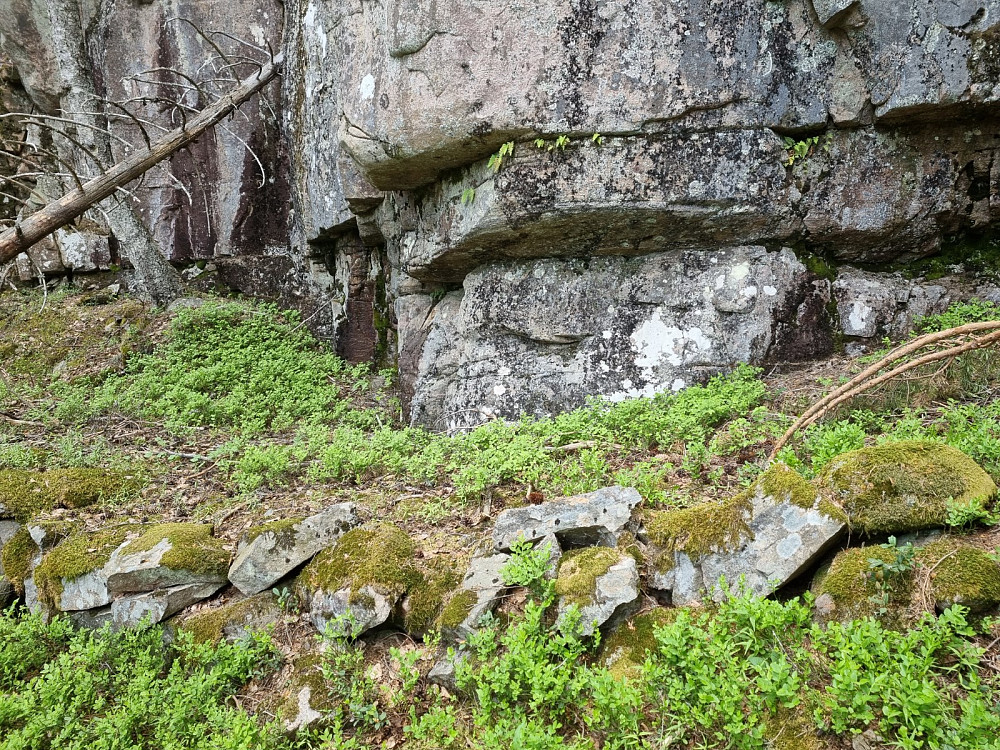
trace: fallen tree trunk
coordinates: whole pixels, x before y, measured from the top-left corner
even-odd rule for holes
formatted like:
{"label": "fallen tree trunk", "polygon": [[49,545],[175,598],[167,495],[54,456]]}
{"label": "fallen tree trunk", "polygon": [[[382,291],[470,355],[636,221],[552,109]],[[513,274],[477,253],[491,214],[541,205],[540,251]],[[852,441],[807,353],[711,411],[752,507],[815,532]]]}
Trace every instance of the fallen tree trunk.
{"label": "fallen tree trunk", "polygon": [[199,113],[182,127],[170,132],[135,154],[65,195],[57,201],[48,204],[0,234],[0,264],[6,263],[61,227],[67,224],[177,151],[191,143],[272,81],[278,73],[282,62],[280,53],[256,73],[240,82],[233,90]]}

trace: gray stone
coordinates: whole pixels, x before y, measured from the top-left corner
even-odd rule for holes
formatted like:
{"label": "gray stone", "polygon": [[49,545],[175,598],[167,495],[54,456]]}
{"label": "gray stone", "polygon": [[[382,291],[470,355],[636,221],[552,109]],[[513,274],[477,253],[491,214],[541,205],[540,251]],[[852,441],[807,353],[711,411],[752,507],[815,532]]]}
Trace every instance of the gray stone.
{"label": "gray stone", "polygon": [[737,362],[795,359],[828,353],[833,344],[825,319],[829,298],[828,281],[816,279],[789,249],[774,253],[756,246],[711,251],[677,251],[632,258],[612,257],[583,260],[547,260],[482,266],[467,276],[462,294],[447,295],[428,318],[416,366],[411,421],[439,430],[460,429],[497,417],[516,418],[523,413],[546,415],[584,404],[587,397],[598,395],[614,401],[675,391],[713,375]]}
{"label": "gray stone", "polygon": [[290,732],[296,732],[319,722],[324,718],[324,714],[312,707],[312,685],[300,686],[295,695],[295,715],[285,720],[285,729]]}
{"label": "gray stone", "polygon": [[642,498],[634,488],[609,487],[585,494],[503,511],[497,518],[493,534],[495,549],[509,552],[513,543],[521,539],[531,542],[540,540],[551,534],[555,535],[561,544],[576,547],[595,545],[614,546],[621,532],[629,528],[633,509],[641,503]]}
{"label": "gray stone", "polygon": [[108,588],[113,596],[125,593],[148,592],[160,589],[193,585],[220,586],[226,582],[225,571],[197,571],[168,567],[161,563],[163,556],[173,548],[170,539],[163,538],[150,549],[139,552],[128,552],[128,542],[119,547],[111,556],[103,570],[108,582]]}
{"label": "gray stone", "polygon": [[861,271],[850,267],[841,267],[832,288],[840,320],[841,331],[847,336],[871,339],[879,345],[883,336],[898,340],[911,331],[916,318],[943,312],[952,301],[953,297],[945,286],[935,283],[923,283],[906,279],[898,274],[879,274]]}
{"label": "gray stone", "polygon": [[265,590],[323,549],[334,544],[342,534],[362,523],[354,503],[343,503],[331,507],[296,524],[277,532],[268,531],[255,537],[248,543],[240,545],[228,575],[230,581],[244,594],[251,595]]}
{"label": "gray stone", "polygon": [[[665,572],[655,571],[649,584],[653,589],[670,592],[673,604],[679,606],[699,603],[706,594],[717,601],[721,600],[742,581],[747,591],[756,596],[767,596],[811,566],[842,535],[846,524],[819,511],[819,492],[812,508],[806,508],[792,501],[791,497],[775,497],[765,494],[758,483],[746,520],[748,531],[735,549],[717,550],[695,560],[681,550],[673,552],[672,567]],[[724,577],[726,584],[725,589],[720,582]]]}
{"label": "gray stone", "polygon": [[118,629],[136,627],[148,617],[148,624],[156,624],[187,607],[212,595],[222,587],[223,583],[195,583],[170,587],[144,593],[127,595],[116,598],[111,605],[111,615],[114,628]]}
{"label": "gray stone", "polygon": [[113,622],[112,609],[110,605],[97,609],[74,611],[70,611],[65,614],[76,627],[94,630],[102,628]]}
{"label": "gray stone", "polygon": [[399,598],[369,585],[364,585],[354,592],[347,588],[334,592],[318,590],[313,593],[308,603],[309,617],[316,629],[322,633],[330,622],[339,618],[346,618],[345,624],[350,623],[353,635],[357,636],[388,621]]}
{"label": "gray stone", "polygon": [[459,640],[466,638],[477,630],[481,618],[496,607],[506,586],[500,572],[510,559],[510,554],[497,554],[489,556],[473,558],[470,562],[469,568],[459,588],[453,596],[462,597],[464,592],[472,592],[476,597],[462,621],[457,624],[442,626],[442,630],[450,639]]}
{"label": "gray stone", "polygon": [[549,569],[545,576],[547,579],[554,580],[556,576],[558,568],[558,564],[563,554],[563,550],[558,538],[555,534],[549,534],[536,544],[536,548],[541,549],[548,548],[550,553],[549,558]]}
{"label": "gray stone", "polygon": [[[627,553],[621,553],[617,561],[612,563],[603,574],[594,577],[593,590],[587,597],[586,603],[577,605],[579,610],[581,631],[583,635],[590,635],[603,626],[611,627],[616,623],[637,611],[640,603],[639,575],[638,566],[635,559]],[[561,597],[559,603],[560,616],[564,615],[571,602],[565,597]],[[559,571],[560,578],[567,573],[562,564]],[[570,564],[573,558],[568,556],[563,560]]]}
{"label": "gray stone", "polygon": [[459,688],[456,679],[457,667],[468,659],[468,655],[463,651],[449,651],[440,657],[428,672],[427,679],[429,683],[440,686],[452,694],[458,694]]}
{"label": "gray stone", "polygon": [[111,603],[111,597],[108,587],[108,579],[102,570],[98,569],[72,579],[62,579],[61,583],[62,591],[57,595],[55,605],[57,609],[63,612],[95,609],[103,607]]}

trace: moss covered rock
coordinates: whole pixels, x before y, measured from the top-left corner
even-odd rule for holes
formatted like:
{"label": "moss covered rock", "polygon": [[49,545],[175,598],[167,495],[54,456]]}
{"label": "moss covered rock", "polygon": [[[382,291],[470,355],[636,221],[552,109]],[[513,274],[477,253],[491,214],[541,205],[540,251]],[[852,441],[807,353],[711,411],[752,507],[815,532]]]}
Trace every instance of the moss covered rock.
{"label": "moss covered rock", "polygon": [[299,577],[297,587],[303,600],[309,602],[310,616],[315,626],[322,631],[331,619],[341,617],[353,618],[356,634],[388,621],[403,594],[425,583],[425,577],[415,561],[416,545],[406,533],[390,522],[350,530],[333,546],[319,553],[303,570]]}
{"label": "moss covered rock", "polygon": [[583,635],[590,635],[598,628],[628,615],[637,608],[640,596],[638,566],[634,557],[615,548],[598,547],[567,551],[560,559],[554,588],[559,598],[559,612],[564,615],[570,607],[578,608]]}
{"label": "moss covered rock", "polygon": [[223,640],[234,641],[244,637],[248,632],[262,630],[271,624],[280,620],[283,615],[276,596],[271,592],[263,592],[254,596],[241,599],[185,617],[176,623],[178,629],[190,632],[196,642],[217,644]]}
{"label": "moss covered rock", "polygon": [[72,534],[44,556],[34,572],[34,578],[40,601],[60,611],[75,611],[92,609],[108,605],[111,600],[107,577],[103,569],[114,552],[123,544],[135,527],[120,526],[91,533],[81,532]]}
{"label": "moss covered rock", "polygon": [[25,595],[25,582],[31,575],[32,569],[40,558],[40,551],[25,526],[20,526],[4,545],[0,553],[0,558],[6,579],[11,583],[18,595]]}
{"label": "moss covered rock", "polygon": [[502,554],[472,558],[461,584],[446,598],[436,624],[447,638],[457,640],[467,637],[475,631],[482,617],[496,607],[506,586],[503,580],[502,571],[510,559],[510,555]]}
{"label": "moss covered rock", "polygon": [[941,443],[925,441],[900,441],[865,448],[838,456],[828,466],[818,481],[828,500],[842,510],[850,526],[863,532],[880,533],[905,532],[944,526],[950,504],[968,504],[974,501],[988,502],[996,495],[997,487],[989,475],[961,451]]}
{"label": "moss covered rock", "polygon": [[114,594],[151,591],[155,589],[194,584],[221,584],[225,582],[230,556],[221,541],[213,537],[211,525],[191,523],[167,523],[146,527],[138,536],[122,546],[113,553],[105,568],[109,589]]}
{"label": "moss covered rock", "polygon": [[897,554],[894,550],[879,546],[847,548],[837,554],[827,570],[814,581],[812,590],[817,597],[817,616],[822,620],[837,620],[842,622],[872,616],[880,616],[890,624],[898,620],[911,601],[914,579],[912,570],[888,579],[871,565],[873,559],[889,564],[896,562]]}
{"label": "moss covered rock", "polygon": [[445,600],[457,590],[462,580],[462,574],[457,568],[454,559],[442,557],[432,559],[423,565],[423,580],[411,586],[403,602],[403,626],[409,634],[420,637],[437,625]]}
{"label": "moss covered rock", "polygon": [[709,503],[682,510],[668,511],[651,516],[648,523],[649,540],[658,550],[654,555],[653,588],[670,592],[675,605],[697,604],[705,593],[718,600],[725,596],[728,588],[740,581],[747,591],[760,596],[768,595],[809,568],[842,533],[845,525],[838,510],[822,498],[817,488],[784,464],[773,464],[748,490],[722,503]]}
{"label": "moss covered rock", "polygon": [[0,608],[6,607],[15,596],[15,589],[13,583],[6,574],[3,565],[3,549],[14,537],[21,528],[20,524],[13,521],[0,521]]}
{"label": "moss covered rock", "polygon": [[959,537],[945,537],[930,544],[918,551],[917,559],[929,572],[931,589],[936,609],[942,611],[955,603],[966,607],[974,613],[980,613],[997,607],[1000,603],[1000,565],[984,550],[970,544]]}
{"label": "moss covered rock", "polygon": [[0,470],[0,518],[13,518],[24,523],[38,514],[58,507],[70,509],[84,507],[126,491],[135,485],[135,480],[121,473],[98,468],[72,468],[43,471],[12,470]]}

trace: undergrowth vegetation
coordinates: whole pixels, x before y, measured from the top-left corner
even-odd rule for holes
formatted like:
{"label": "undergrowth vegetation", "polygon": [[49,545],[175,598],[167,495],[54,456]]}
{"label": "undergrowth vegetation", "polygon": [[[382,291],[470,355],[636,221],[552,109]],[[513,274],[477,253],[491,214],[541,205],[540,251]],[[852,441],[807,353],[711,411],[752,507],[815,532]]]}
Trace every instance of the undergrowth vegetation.
{"label": "undergrowth vegetation", "polygon": [[493,617],[468,643],[458,661],[457,682],[465,699],[426,684],[417,665],[421,651],[390,650],[398,670],[398,685],[388,691],[371,675],[361,642],[351,642],[351,628],[328,628],[320,663],[323,723],[292,738],[280,731],[278,721],[258,720],[229,701],[253,678],[266,678],[277,666],[274,648],[265,634],[218,646],[196,645],[184,636],[164,647],[160,628],[121,632],[75,630],[59,618],[46,625],[38,617],[0,617],[0,748],[226,748],[355,750],[373,746],[371,738],[390,725],[401,726],[410,747],[492,750],[707,748],[811,748],[874,729],[888,747],[916,750],[994,749],[1000,747],[1000,681],[995,673],[981,673],[979,666],[997,623],[970,624],[961,606],[927,617],[907,631],[890,630],[872,618],[822,626],[812,623],[812,600],[770,601],[735,592],[720,604],[680,612],[656,628],[644,656],[624,678],[605,668],[599,638],[581,636],[579,614],[572,610],[557,619],[552,615],[553,583],[539,580],[521,615],[505,625]]}

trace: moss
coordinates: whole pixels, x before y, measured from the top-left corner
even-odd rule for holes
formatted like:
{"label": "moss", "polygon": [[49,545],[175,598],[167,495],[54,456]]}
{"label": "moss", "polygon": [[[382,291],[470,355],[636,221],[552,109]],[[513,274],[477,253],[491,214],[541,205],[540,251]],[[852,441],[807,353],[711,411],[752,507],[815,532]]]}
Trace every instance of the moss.
{"label": "moss", "polygon": [[290,546],[294,541],[294,527],[304,520],[304,516],[290,518],[272,521],[249,529],[243,536],[242,543],[247,544],[266,533],[272,533],[276,536],[278,546],[283,547]]}
{"label": "moss", "polygon": [[771,750],[825,750],[830,746],[818,736],[816,726],[805,706],[800,704],[794,708],[788,708],[779,704],[775,712],[767,717],[765,721],[765,737]]}
{"label": "moss", "polygon": [[115,528],[89,533],[78,533],[70,536],[46,554],[34,572],[34,578],[41,600],[54,605],[63,589],[63,581],[70,581],[105,566],[112,553],[125,541],[133,526],[121,526]]}
{"label": "moss", "polygon": [[797,256],[806,269],[811,273],[821,279],[832,281],[836,280],[837,274],[836,268],[823,258],[813,254],[804,253]]}
{"label": "moss", "polygon": [[310,706],[315,710],[323,712],[335,710],[336,704],[332,699],[322,673],[323,654],[315,652],[311,652],[299,656],[292,662],[292,673],[289,680],[287,696],[278,709],[278,713],[285,721],[292,721],[297,717],[299,709],[298,695],[302,689],[306,687],[310,688]]}
{"label": "moss", "polygon": [[616,629],[601,643],[600,662],[616,677],[621,678],[638,672],[645,660],[648,653],[657,650],[656,628],[672,623],[683,608],[671,608],[661,607],[636,616]]}
{"label": "moss", "polygon": [[478,595],[473,591],[464,589],[454,593],[448,600],[441,612],[437,621],[438,626],[445,629],[455,629],[465,621],[478,601]]}
{"label": "moss", "polygon": [[[878,559],[888,563],[895,562],[896,552],[879,546],[848,548],[837,554],[828,571],[813,587],[816,596],[825,594],[831,597],[836,606],[835,619],[844,621],[877,615],[880,608],[879,598],[881,591],[878,581],[872,574],[870,559]],[[913,573],[906,573],[889,585],[889,609],[900,609],[906,607],[911,599],[913,588]]]}
{"label": "moss", "polygon": [[3,547],[0,557],[5,577],[12,583],[20,596],[24,594],[24,581],[31,575],[31,565],[34,558],[39,552],[38,548],[25,526],[22,526]]}
{"label": "moss", "polygon": [[783,463],[773,463],[756,481],[756,486],[765,496],[769,496],[780,502],[788,502],[806,509],[811,509],[817,506],[819,495],[819,490],[795,470]]}
{"label": "moss", "polygon": [[182,619],[178,624],[179,629],[190,632],[196,643],[208,643],[217,644],[223,639],[225,628],[232,625],[241,625],[252,624],[262,612],[278,611],[277,599],[272,592],[263,592],[254,596],[239,600],[216,608],[203,611]]}
{"label": "moss", "polygon": [[602,547],[592,547],[583,549],[569,551],[560,558],[555,585],[555,591],[567,605],[575,604],[581,607],[592,604],[596,589],[596,582],[599,577],[607,573],[610,568],[622,559],[622,554],[618,549]]}
{"label": "moss", "polygon": [[902,532],[944,526],[950,500],[965,505],[974,500],[987,501],[996,494],[996,486],[991,478],[968,456],[954,448],[940,443],[923,441],[903,441],[887,443],[843,454],[832,461],[823,474],[820,481],[825,493],[832,502],[843,510],[851,526],[865,532]]}
{"label": "moss", "polygon": [[936,605],[942,609],[952,604],[961,604],[975,611],[983,611],[1000,603],[1000,566],[982,549],[965,544],[955,537],[945,537],[926,546],[917,553],[918,560],[931,571],[931,586]]}
{"label": "moss", "polygon": [[674,552],[682,551],[695,560],[717,551],[733,550],[752,537],[748,524],[752,510],[752,491],[746,491],[722,503],[704,503],[690,508],[648,513],[646,520],[646,527],[650,541],[665,551],[660,560],[661,571],[669,570],[673,565]]}
{"label": "moss", "polygon": [[73,509],[87,506],[116,495],[134,486],[135,481],[118,472],[95,468],[72,468],[44,471],[0,470],[0,515],[10,516],[22,522],[26,522],[39,513],[49,511],[57,507]]}
{"label": "moss", "polygon": [[405,630],[410,633],[422,633],[429,629],[437,617],[447,596],[461,583],[461,574],[456,570],[452,561],[442,558],[435,558],[424,567],[422,580],[409,587],[404,623]]}
{"label": "moss", "polygon": [[319,553],[303,571],[299,580],[313,590],[339,591],[346,588],[351,591],[353,601],[358,601],[359,589],[371,585],[394,595],[400,595],[424,580],[423,576],[414,564],[415,544],[407,534],[390,522],[368,527],[356,528],[343,535],[335,545]]}
{"label": "moss", "polygon": [[230,555],[224,548],[221,541],[212,537],[212,526],[207,524],[187,523],[165,523],[151,527],[124,548],[121,554],[131,555],[151,550],[166,538],[172,547],[161,557],[160,565],[173,570],[183,570],[201,574],[226,573],[230,562]]}

